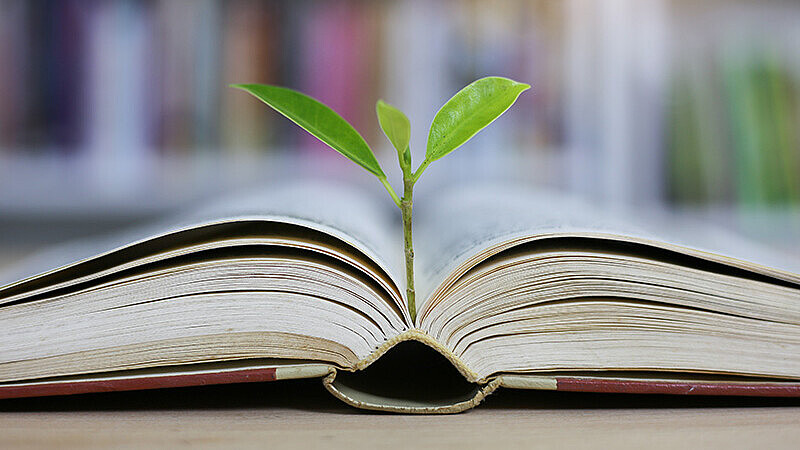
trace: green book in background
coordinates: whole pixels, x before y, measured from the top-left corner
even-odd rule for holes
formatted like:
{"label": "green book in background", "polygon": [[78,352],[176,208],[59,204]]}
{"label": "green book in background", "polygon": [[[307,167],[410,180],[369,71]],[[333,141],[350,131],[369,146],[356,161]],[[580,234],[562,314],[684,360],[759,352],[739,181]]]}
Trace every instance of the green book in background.
{"label": "green book in background", "polygon": [[727,204],[731,202],[746,207],[777,207],[797,204],[800,200],[800,131],[800,101],[797,78],[782,55],[773,49],[754,51],[730,47],[719,60],[696,56],[678,64],[683,68],[674,75],[669,113],[669,143],[668,150],[670,193],[672,200],[679,204]]}
{"label": "green book in background", "polygon": [[798,124],[796,91],[790,72],[781,63],[777,56],[769,53],[766,63],[768,74],[764,95],[770,99],[771,111],[768,130],[772,138],[775,166],[775,177],[781,184],[781,194],[779,200],[782,204],[797,203],[800,199],[800,187],[797,176],[800,172],[799,143],[797,139],[797,130]]}
{"label": "green book in background", "polygon": [[697,134],[697,118],[694,109],[689,87],[690,83],[686,77],[679,76],[674,83],[672,99],[670,103],[671,138],[670,143],[670,193],[674,202],[681,204],[695,204],[703,201],[702,173],[701,162],[699,157],[700,151]]}
{"label": "green book in background", "polygon": [[765,193],[764,203],[769,205],[783,203],[786,194],[785,178],[782,173],[778,139],[777,138],[777,125],[781,118],[778,112],[778,101],[771,94],[770,85],[777,83],[778,71],[772,59],[763,55],[754,58],[748,65],[749,83],[750,93],[755,110],[754,132],[757,144],[756,150],[759,154],[762,167],[762,181]]}
{"label": "green book in background", "polygon": [[695,138],[695,148],[689,150],[697,153],[699,167],[698,172],[702,179],[703,195],[701,200],[705,203],[717,203],[731,200],[732,167],[730,153],[723,131],[725,126],[724,122],[723,107],[720,102],[719,95],[720,91],[716,74],[716,65],[714,59],[710,62],[705,58],[696,58],[689,66],[690,91],[688,94],[691,100],[693,118],[696,122],[694,128]]}
{"label": "green book in background", "polygon": [[727,54],[724,59],[723,66],[725,93],[728,108],[729,126],[729,132],[732,140],[736,170],[735,174],[738,203],[743,206],[755,206],[763,204],[767,198],[764,182],[765,177],[757,130],[757,123],[758,107],[748,67],[739,54]]}

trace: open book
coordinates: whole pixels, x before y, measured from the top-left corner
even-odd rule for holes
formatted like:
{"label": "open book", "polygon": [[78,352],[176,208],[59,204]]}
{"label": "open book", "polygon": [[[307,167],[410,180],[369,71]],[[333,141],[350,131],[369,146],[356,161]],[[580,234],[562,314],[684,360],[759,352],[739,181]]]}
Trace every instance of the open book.
{"label": "open book", "polygon": [[521,189],[482,187],[418,196],[415,224],[418,317],[412,324],[404,299],[404,274],[399,216],[385,201],[346,186],[307,183],[246,197],[115,239],[82,243],[49,251],[0,278],[0,398],[318,377],[332,394],[357,407],[404,412],[457,412],[474,406],[498,387],[581,391],[735,395],[800,396],[800,271],[798,261],[714,231],[661,220],[646,223],[549,194]]}

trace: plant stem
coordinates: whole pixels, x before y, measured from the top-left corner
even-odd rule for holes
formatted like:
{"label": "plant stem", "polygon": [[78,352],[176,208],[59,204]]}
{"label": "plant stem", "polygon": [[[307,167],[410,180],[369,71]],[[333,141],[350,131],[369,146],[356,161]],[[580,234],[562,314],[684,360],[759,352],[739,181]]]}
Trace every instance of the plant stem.
{"label": "plant stem", "polygon": [[426,157],[416,171],[412,176],[412,183],[415,183],[430,163],[430,162]]}
{"label": "plant stem", "polygon": [[415,289],[414,286],[414,255],[412,233],[412,217],[413,191],[414,181],[410,174],[404,174],[404,192],[400,203],[403,225],[405,258],[407,285],[407,299],[410,316],[413,324],[416,320]]}
{"label": "plant stem", "polygon": [[385,176],[383,177],[379,177],[379,179],[384,186],[387,191],[390,195],[394,203],[400,208],[402,208],[401,204],[401,200],[398,197],[391,185],[388,181],[386,177]]}

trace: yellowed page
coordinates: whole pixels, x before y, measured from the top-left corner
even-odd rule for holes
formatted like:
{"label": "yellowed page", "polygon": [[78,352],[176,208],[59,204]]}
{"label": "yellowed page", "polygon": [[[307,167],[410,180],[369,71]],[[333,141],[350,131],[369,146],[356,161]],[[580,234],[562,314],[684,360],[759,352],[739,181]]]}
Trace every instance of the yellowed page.
{"label": "yellowed page", "polygon": [[738,267],[800,284],[800,258],[758,245],[728,231],[683,220],[675,216],[634,214],[587,203],[561,194],[517,186],[479,185],[455,187],[436,195],[431,195],[415,209],[416,227],[415,232],[417,263],[417,289],[421,312],[438,287],[487,257],[511,246],[537,239],[552,237],[592,237],[642,243]]}
{"label": "yellowed page", "polygon": [[124,251],[133,245],[159,237],[212,224],[251,220],[273,221],[301,225],[336,237],[355,247],[381,267],[402,290],[405,269],[401,266],[402,252],[392,216],[381,196],[340,183],[299,181],[291,184],[276,186],[221,200],[202,209],[177,215],[160,223],[108,237],[100,237],[66,244],[41,253],[0,273],[0,298],[4,290],[32,277],[38,277],[102,255]]}

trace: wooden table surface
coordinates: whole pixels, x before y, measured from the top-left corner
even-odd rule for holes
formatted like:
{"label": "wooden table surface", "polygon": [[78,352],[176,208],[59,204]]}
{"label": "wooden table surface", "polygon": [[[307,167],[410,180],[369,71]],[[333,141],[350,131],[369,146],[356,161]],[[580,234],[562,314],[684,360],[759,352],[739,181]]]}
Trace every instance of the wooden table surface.
{"label": "wooden table surface", "polygon": [[[330,396],[317,380],[296,380],[284,382],[262,383],[0,401],[0,448],[169,448],[191,446],[216,448],[265,447],[294,448],[403,448],[429,446],[440,448],[647,448],[800,448],[800,399],[721,398],[587,394],[501,390],[473,411],[451,416],[403,416],[354,410]],[[0,264],[16,258],[19,253],[0,252]]]}
{"label": "wooden table surface", "polygon": [[125,447],[144,448],[181,446],[314,448],[331,447],[360,448],[407,448],[412,445],[451,448],[654,448],[798,448],[800,444],[800,401],[793,399],[749,399],[585,394],[503,390],[474,410],[451,416],[416,416],[379,414],[352,409],[330,396],[317,380],[292,381],[48,398],[0,401],[0,448],[79,447]]}

